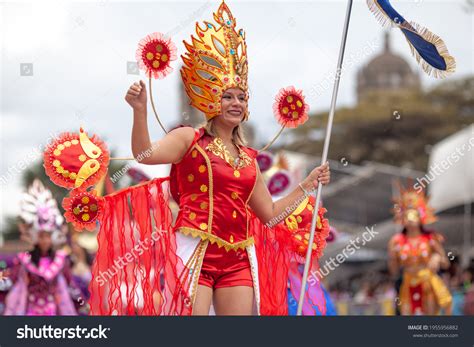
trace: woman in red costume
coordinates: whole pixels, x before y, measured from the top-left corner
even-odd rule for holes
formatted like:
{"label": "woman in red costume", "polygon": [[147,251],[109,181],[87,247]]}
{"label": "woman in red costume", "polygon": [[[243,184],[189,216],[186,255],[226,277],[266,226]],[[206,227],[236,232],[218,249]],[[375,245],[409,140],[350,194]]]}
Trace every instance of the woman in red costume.
{"label": "woman in red costume", "polygon": [[[248,118],[247,58],[244,47],[240,57],[231,51],[239,45],[245,46],[244,36],[235,32],[235,22],[226,5],[222,3],[216,18],[224,18],[220,28],[216,29],[212,24],[207,23],[206,36],[202,36],[204,43],[211,34],[220,34],[228,38],[222,40],[223,46],[217,45],[210,50],[205,48],[201,54],[207,53],[207,64],[198,65],[202,58],[197,53],[200,45],[193,40],[194,46],[188,45],[188,55],[184,58],[185,65],[181,71],[184,83],[192,104],[206,114],[207,123],[198,130],[188,127],[181,127],[173,130],[155,144],[151,144],[147,124],[147,101],[144,81],[130,86],[125,100],[133,107],[134,119],[132,135],[132,150],[135,157],[151,148],[151,154],[140,162],[151,165],[172,163],[171,182],[172,193],[180,208],[174,228],[178,233],[178,247],[184,244],[196,244],[198,262],[196,269],[200,274],[194,295],[192,312],[196,315],[208,315],[212,301],[217,315],[251,315],[255,306],[254,279],[256,269],[252,268],[253,246],[254,241],[250,223],[251,212],[264,224],[275,218],[288,215],[287,207],[304,196],[305,191],[312,191],[319,181],[326,185],[329,181],[329,170],[327,165],[314,169],[298,188],[274,203],[255,161],[257,151],[246,146],[241,127]],[[205,94],[203,90],[208,80],[214,81],[214,90]],[[225,57],[221,53],[228,48],[229,52]],[[227,64],[228,70],[220,70]]]}
{"label": "woman in red costume", "polygon": [[[192,37],[191,44],[185,42],[186,52],[181,74],[185,88],[192,105],[204,113],[207,121],[202,128],[181,127],[174,129],[154,144],[150,140],[147,123],[147,100],[145,84],[141,81],[130,86],[125,99],[133,109],[132,151],[136,161],[149,165],[172,164],[170,177],[156,178],[102,197],[89,188],[104,178],[110,157],[105,144],[95,136],[89,137],[82,127],[79,134],[65,133],[46,148],[44,156],[44,165],[51,180],[57,184],[73,190],[63,202],[66,220],[79,229],[93,230],[99,225],[98,249],[93,266],[90,287],[90,313],[96,315],[208,315],[212,303],[218,315],[283,315],[288,313],[287,290],[290,261],[300,259],[311,246],[313,262],[321,255],[329,227],[322,208],[316,211],[318,220],[315,241],[309,246],[309,225],[289,229],[283,221],[298,207],[298,219],[311,220],[314,206],[307,197],[319,183],[328,184],[330,177],[328,164],[317,167],[287,196],[273,202],[256,161],[258,151],[246,146],[241,123],[248,120],[248,67],[244,30],[236,31],[236,21],[223,1],[214,16],[216,23],[204,22],[204,27],[196,26],[197,37]],[[137,55],[141,67],[147,67],[147,76],[161,78],[171,70],[167,64],[176,58],[176,49],[169,39],[155,32],[141,41]],[[274,105],[274,112],[283,127],[295,127],[306,120],[309,107],[304,101],[302,93],[291,87],[281,90]],[[170,207],[171,199],[180,207],[174,223]],[[309,294],[305,301],[312,301]]]}

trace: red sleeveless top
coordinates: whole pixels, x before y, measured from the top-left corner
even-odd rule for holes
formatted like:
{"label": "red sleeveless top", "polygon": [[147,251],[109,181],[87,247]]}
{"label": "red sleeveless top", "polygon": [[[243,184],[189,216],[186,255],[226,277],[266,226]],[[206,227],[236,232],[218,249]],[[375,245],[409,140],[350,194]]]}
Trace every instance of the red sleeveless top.
{"label": "red sleeveless top", "polygon": [[175,223],[174,230],[215,243],[227,250],[235,250],[242,249],[254,242],[252,233],[249,227],[251,217],[248,203],[256,183],[257,174],[256,161],[257,151],[249,147],[239,146],[240,153],[236,161],[225,147],[221,139],[207,134],[201,127],[196,133],[194,141],[180,162],[172,165],[170,176],[171,192],[180,209]]}

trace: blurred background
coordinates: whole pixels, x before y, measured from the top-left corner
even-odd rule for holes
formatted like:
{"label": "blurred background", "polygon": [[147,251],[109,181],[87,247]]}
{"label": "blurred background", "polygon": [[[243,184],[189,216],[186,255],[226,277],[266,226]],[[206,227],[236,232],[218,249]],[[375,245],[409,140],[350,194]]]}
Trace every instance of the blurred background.
{"label": "blurred background", "polygon": [[[396,314],[398,301],[394,280],[387,273],[387,242],[401,228],[393,222],[391,212],[396,181],[417,183],[428,191],[439,220],[430,227],[446,237],[444,246],[452,266],[440,274],[454,296],[454,314],[474,314],[474,224],[472,211],[474,195],[474,2],[469,0],[443,1],[426,0],[422,1],[397,1],[392,5],[408,19],[422,24],[441,37],[457,61],[457,71],[443,81],[426,76],[410,54],[409,48],[399,31],[382,29],[363,1],[355,1],[353,9],[329,155],[333,181],[323,192],[323,202],[334,233],[321,262],[322,267],[368,229],[373,228],[377,233],[323,279],[338,314]],[[113,156],[130,156],[132,113],[123,98],[130,84],[145,77],[138,69],[134,54],[139,40],[148,34],[157,31],[168,34],[177,45],[179,55],[185,51],[181,40],[188,40],[196,21],[209,20],[221,1],[186,1],[120,2],[101,0],[82,2],[1,2],[0,125],[1,138],[0,193],[0,271],[11,263],[17,253],[28,249],[28,245],[20,240],[18,228],[19,201],[27,186],[37,177],[52,190],[59,203],[68,191],[50,184],[41,163],[41,152],[53,136],[65,131],[77,131],[81,125],[90,133],[98,134],[107,144]],[[342,1],[229,1],[228,4],[237,20],[237,27],[246,30],[249,60],[250,121],[246,126],[246,134],[251,146],[261,149],[280,128],[272,113],[273,100],[279,89],[291,85],[303,90],[311,108],[309,121],[296,130],[286,130],[270,151],[284,157],[293,185],[320,161],[346,2]],[[154,83],[154,95],[159,114],[168,128],[181,124],[200,125],[205,117],[189,106],[178,72],[180,60],[173,64],[175,71],[165,79]],[[167,175],[170,167],[124,166],[128,163],[114,161],[109,168],[109,175],[100,187],[103,194],[155,177]],[[94,233],[78,233],[71,229],[68,248],[72,258],[73,271],[85,278],[97,246]],[[152,139],[158,139],[164,134],[150,113],[149,123]],[[456,153],[458,160],[441,164]],[[0,290],[0,303],[6,293]]]}

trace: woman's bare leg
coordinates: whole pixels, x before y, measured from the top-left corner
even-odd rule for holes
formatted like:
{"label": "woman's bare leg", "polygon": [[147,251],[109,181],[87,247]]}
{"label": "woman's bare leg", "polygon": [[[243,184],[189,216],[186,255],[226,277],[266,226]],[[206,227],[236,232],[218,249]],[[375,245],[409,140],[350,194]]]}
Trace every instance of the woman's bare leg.
{"label": "woman's bare leg", "polygon": [[200,285],[198,285],[197,291],[192,314],[195,315],[201,315],[205,316],[209,315],[209,312],[212,300],[213,294],[212,288],[206,286]]}
{"label": "woman's bare leg", "polygon": [[252,312],[254,300],[254,292],[252,287],[242,286],[237,286],[233,287],[217,288],[214,293],[214,306],[216,315],[252,315]]}

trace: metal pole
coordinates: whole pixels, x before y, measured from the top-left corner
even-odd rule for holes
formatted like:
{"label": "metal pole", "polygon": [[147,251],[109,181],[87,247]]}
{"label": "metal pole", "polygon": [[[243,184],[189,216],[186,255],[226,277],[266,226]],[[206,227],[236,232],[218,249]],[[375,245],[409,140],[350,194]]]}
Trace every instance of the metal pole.
{"label": "metal pole", "polygon": [[[333,121],[335,110],[340,78],[342,70],[342,66],[348,30],[353,0],[348,0],[346,15],[340,48],[334,84],[329,116],[328,120],[321,164],[322,165],[327,161],[328,151],[329,147]],[[314,240],[314,236],[320,201],[321,199],[322,185],[320,182],[318,185],[316,201],[313,212],[309,241],[302,281],[297,311],[297,315],[302,315],[302,310],[306,288],[308,274],[311,261],[312,245]]]}

